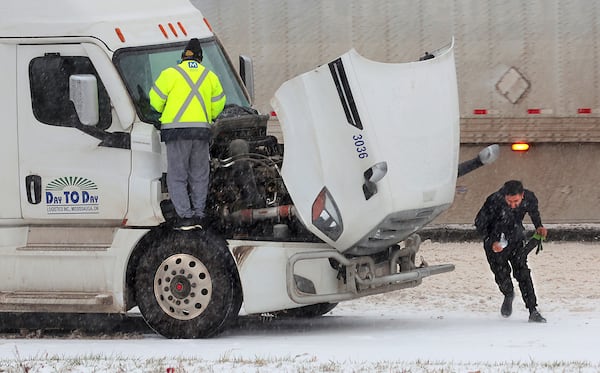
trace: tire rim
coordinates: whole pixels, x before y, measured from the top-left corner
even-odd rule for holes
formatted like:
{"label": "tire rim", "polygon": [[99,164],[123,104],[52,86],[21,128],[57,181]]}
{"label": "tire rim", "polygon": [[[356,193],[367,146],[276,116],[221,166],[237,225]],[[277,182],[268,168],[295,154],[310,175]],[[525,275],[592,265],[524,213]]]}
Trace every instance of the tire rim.
{"label": "tire rim", "polygon": [[212,293],[212,280],[209,272],[202,262],[192,255],[184,254],[177,254],[169,257],[163,261],[157,270],[154,279],[154,293],[157,301],[163,311],[170,316],[176,319],[183,320],[190,320],[195,318],[204,312],[210,302]]}

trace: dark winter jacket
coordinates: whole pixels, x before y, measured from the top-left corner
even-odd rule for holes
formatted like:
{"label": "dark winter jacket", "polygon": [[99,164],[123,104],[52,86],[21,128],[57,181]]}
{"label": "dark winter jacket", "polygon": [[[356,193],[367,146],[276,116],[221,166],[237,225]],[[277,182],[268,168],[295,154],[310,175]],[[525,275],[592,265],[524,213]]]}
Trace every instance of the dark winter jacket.
{"label": "dark winter jacket", "polygon": [[526,189],[524,191],[524,196],[520,205],[516,209],[511,209],[505,201],[505,196],[502,189],[488,196],[488,197],[476,216],[475,223],[478,232],[484,240],[491,243],[500,241],[501,234],[504,233],[506,238],[509,242],[525,241],[525,234],[523,224],[523,220],[526,213],[528,213],[535,228],[542,226],[541,218],[538,208],[538,201],[534,193]]}

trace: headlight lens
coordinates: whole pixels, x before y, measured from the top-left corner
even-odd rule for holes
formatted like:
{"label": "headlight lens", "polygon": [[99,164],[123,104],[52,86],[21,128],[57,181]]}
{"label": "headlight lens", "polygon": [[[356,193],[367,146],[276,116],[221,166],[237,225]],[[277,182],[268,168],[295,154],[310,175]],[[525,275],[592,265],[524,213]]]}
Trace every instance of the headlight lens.
{"label": "headlight lens", "polygon": [[332,240],[335,241],[339,238],[343,231],[342,219],[337,206],[333,198],[325,186],[317,196],[312,206],[312,224]]}

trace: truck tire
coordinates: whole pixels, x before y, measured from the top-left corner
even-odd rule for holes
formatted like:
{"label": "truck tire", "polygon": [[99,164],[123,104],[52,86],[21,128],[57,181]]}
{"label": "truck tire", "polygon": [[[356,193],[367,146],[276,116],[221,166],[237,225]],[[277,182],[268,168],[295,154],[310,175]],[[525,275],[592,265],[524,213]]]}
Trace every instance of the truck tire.
{"label": "truck tire", "polygon": [[338,303],[320,303],[316,304],[289,309],[273,312],[272,313],[274,316],[282,318],[313,318],[321,316],[327,313],[332,310],[336,307]]}
{"label": "truck tire", "polygon": [[161,235],[149,248],[137,267],[135,282],[136,301],[141,313],[147,324],[158,333],[168,338],[206,338],[216,335],[237,318],[242,302],[241,287],[236,265],[225,241],[204,230],[196,230],[184,232],[168,230],[168,234]]}

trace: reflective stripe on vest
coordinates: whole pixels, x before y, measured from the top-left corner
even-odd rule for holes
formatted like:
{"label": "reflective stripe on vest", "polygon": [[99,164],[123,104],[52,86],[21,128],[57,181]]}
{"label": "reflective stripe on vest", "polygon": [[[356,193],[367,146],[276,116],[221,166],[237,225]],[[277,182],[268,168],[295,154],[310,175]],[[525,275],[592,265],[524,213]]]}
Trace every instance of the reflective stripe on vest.
{"label": "reflective stripe on vest", "polygon": [[[177,65],[173,68],[180,73],[186,81],[190,87],[191,91],[175,116],[171,122],[167,124],[167,128],[189,128],[198,127],[209,128],[210,126],[209,121],[208,123],[209,118],[204,100],[199,91],[200,87],[208,75],[209,70],[206,67],[196,83],[193,82],[191,78],[184,69]],[[198,99],[203,110],[207,122],[180,122],[180,119],[188,108],[194,97]],[[160,97],[160,91],[157,91]]]}
{"label": "reflective stripe on vest", "polygon": [[154,82],[152,88],[157,95],[163,100],[167,100],[168,96],[163,93]]}
{"label": "reflective stripe on vest", "polygon": [[221,94],[215,97],[212,97],[211,102],[217,102],[224,98],[225,97],[225,93],[224,90]]}

